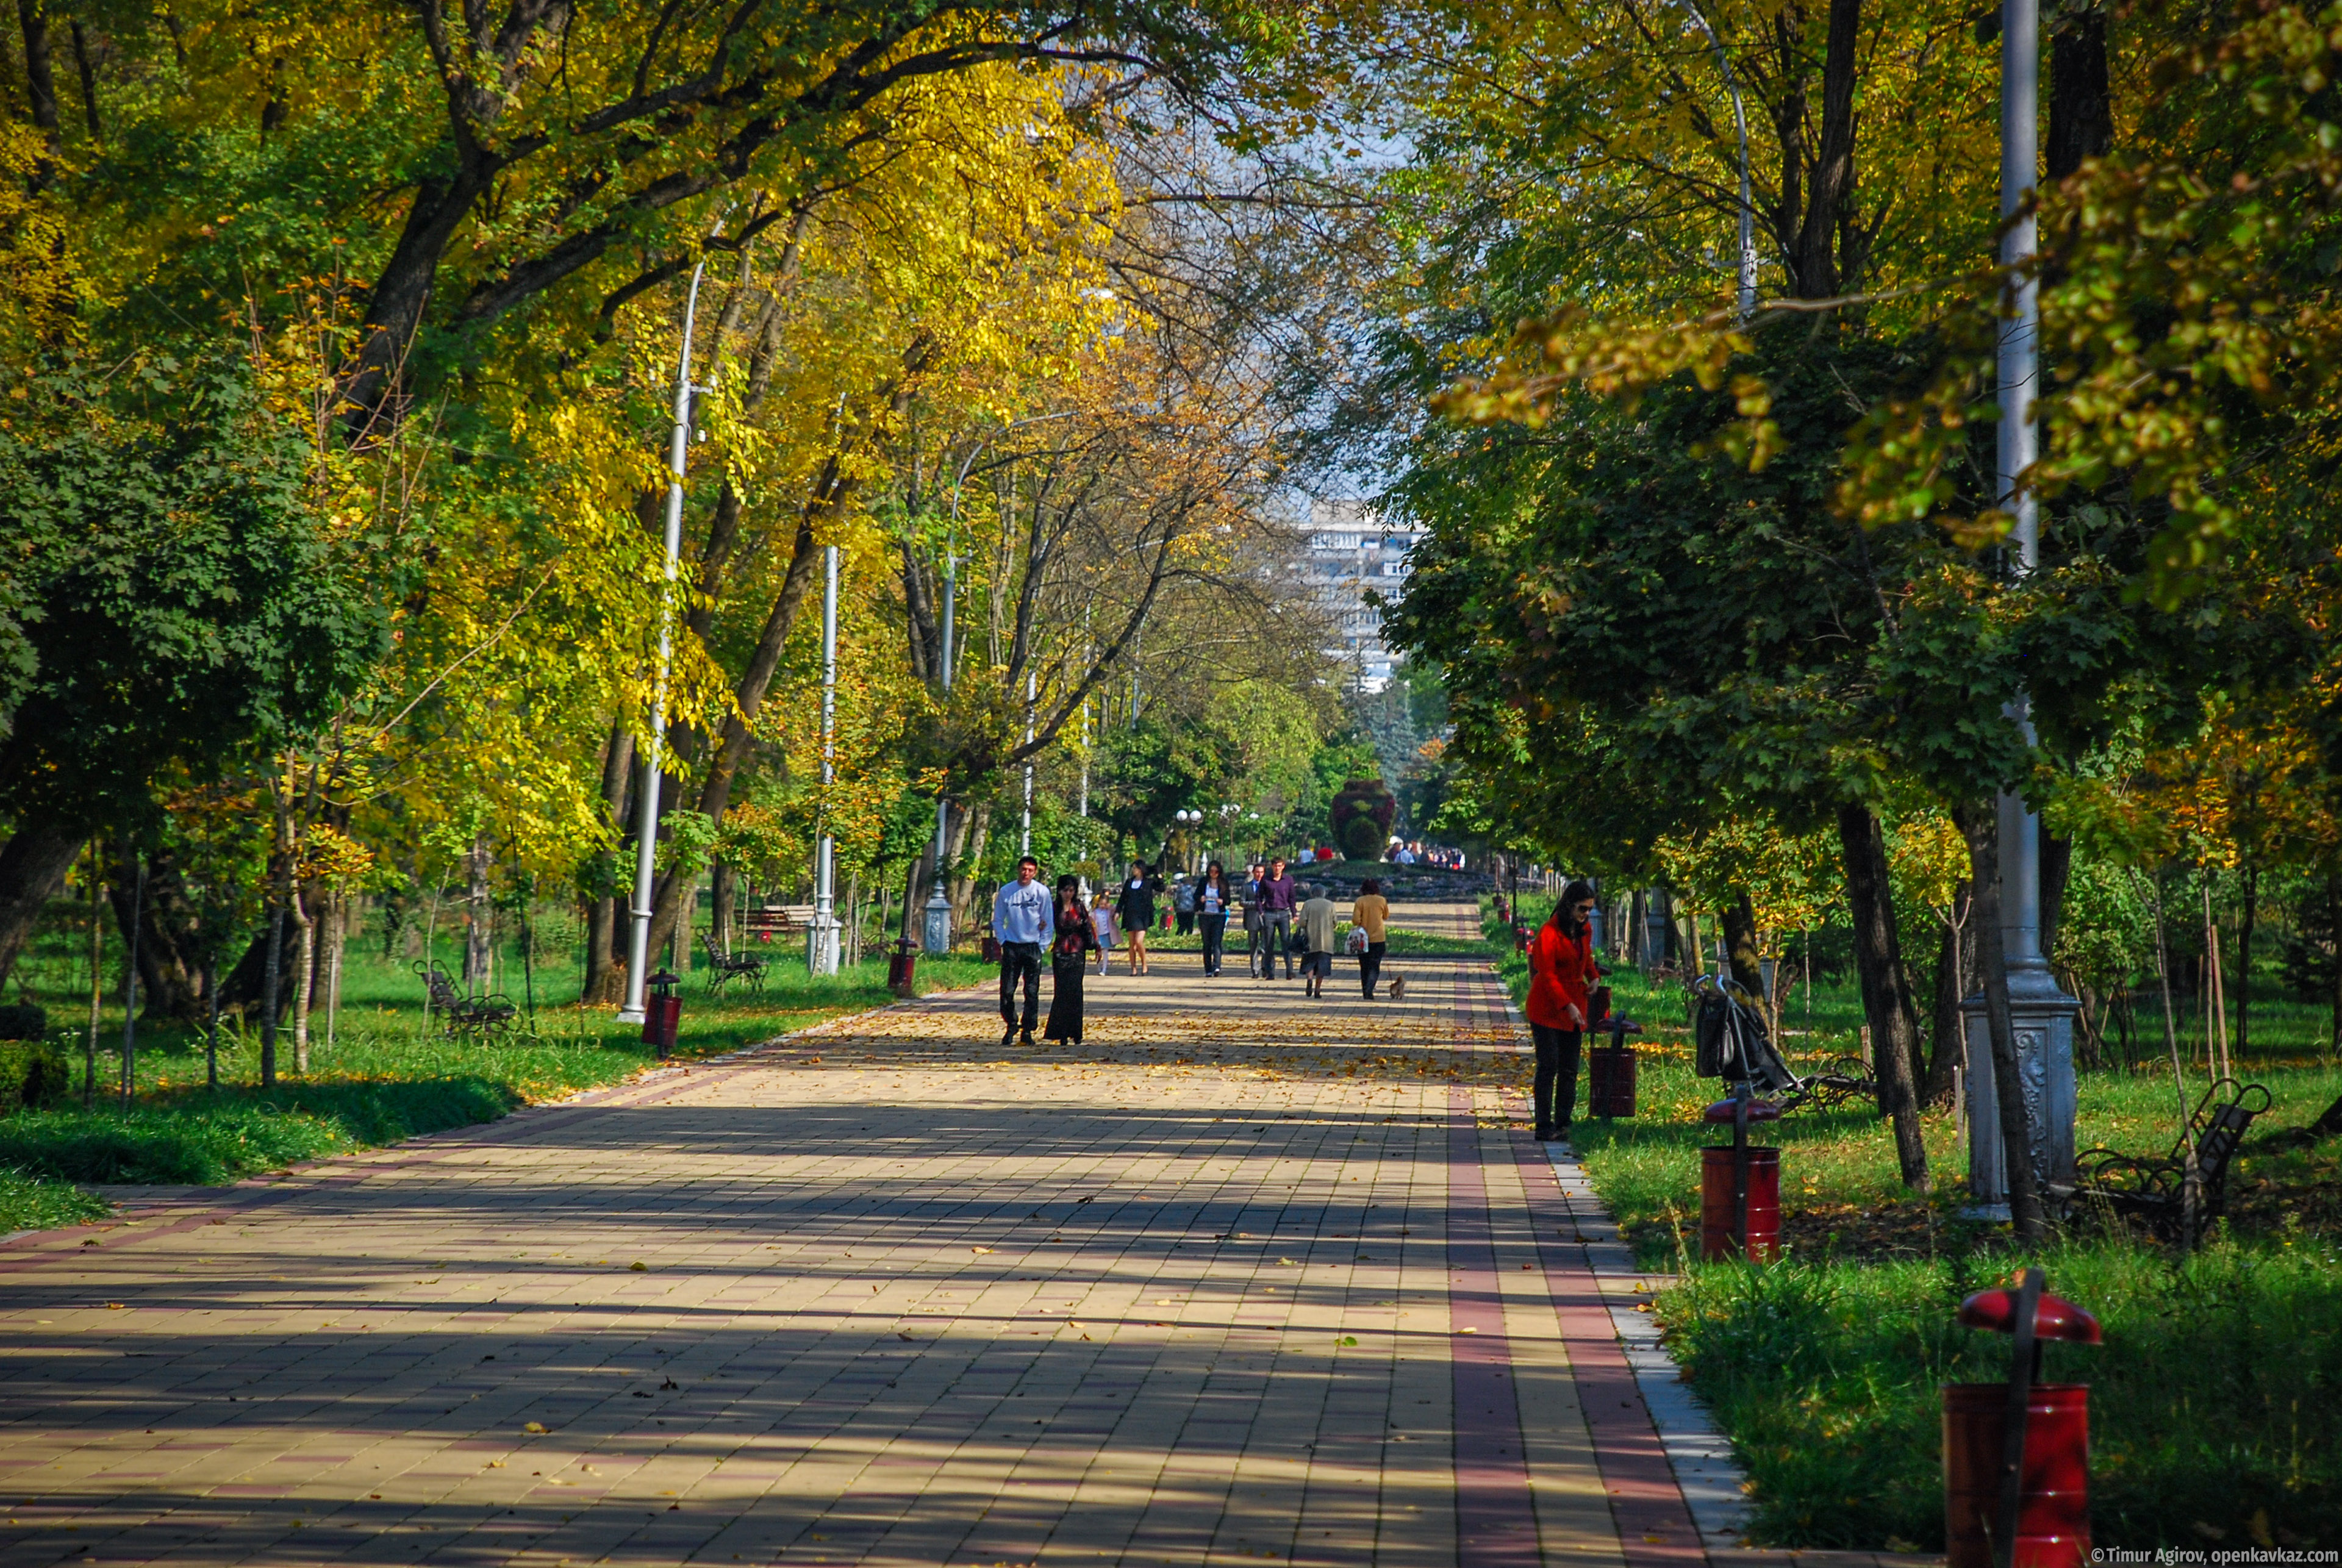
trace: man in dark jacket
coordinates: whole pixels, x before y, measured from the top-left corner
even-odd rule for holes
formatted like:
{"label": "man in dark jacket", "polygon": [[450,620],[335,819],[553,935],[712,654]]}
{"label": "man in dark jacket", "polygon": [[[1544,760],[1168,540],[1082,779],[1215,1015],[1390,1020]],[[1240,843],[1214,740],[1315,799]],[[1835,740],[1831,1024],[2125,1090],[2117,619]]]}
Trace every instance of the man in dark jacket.
{"label": "man in dark jacket", "polygon": [[1286,872],[1286,863],[1281,857],[1273,859],[1268,874],[1257,883],[1256,899],[1260,916],[1259,928],[1264,943],[1262,978],[1275,978],[1276,956],[1283,954],[1286,979],[1295,978],[1296,961],[1289,939],[1296,904],[1296,884]]}

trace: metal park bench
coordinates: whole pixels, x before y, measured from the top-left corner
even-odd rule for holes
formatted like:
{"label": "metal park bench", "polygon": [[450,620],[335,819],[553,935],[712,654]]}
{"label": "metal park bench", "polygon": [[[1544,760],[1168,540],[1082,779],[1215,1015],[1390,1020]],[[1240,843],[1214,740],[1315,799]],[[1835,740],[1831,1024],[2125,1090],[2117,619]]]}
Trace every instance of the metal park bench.
{"label": "metal park bench", "polygon": [[425,984],[429,1009],[443,1019],[443,1028],[450,1034],[475,1034],[485,1037],[506,1034],[519,1009],[508,997],[497,993],[470,997],[458,990],[444,969],[435,963],[426,965],[418,962],[415,970]]}
{"label": "metal park bench", "polygon": [[769,905],[746,911],[742,918],[746,934],[760,942],[770,942],[774,937],[797,934],[809,930],[813,921],[816,906],[809,904],[796,905]]}
{"label": "metal park bench", "polygon": [[2226,1180],[2233,1156],[2254,1120],[2267,1111],[2273,1102],[2267,1087],[2223,1077],[2207,1088],[2190,1116],[2187,1131],[2164,1157],[2133,1156],[2100,1147],[2079,1156],[2077,1193],[2103,1203],[2116,1213],[2141,1220],[2158,1235],[2177,1238],[2187,1223],[2187,1155],[2194,1147],[2197,1192],[2195,1223],[2199,1225],[2219,1215],[2224,1210]]}
{"label": "metal park bench", "polygon": [[760,994],[765,981],[767,958],[762,954],[745,952],[727,954],[718,947],[713,931],[701,933],[710,964],[709,994],[717,995],[727,982],[736,979],[743,981],[754,991]]}

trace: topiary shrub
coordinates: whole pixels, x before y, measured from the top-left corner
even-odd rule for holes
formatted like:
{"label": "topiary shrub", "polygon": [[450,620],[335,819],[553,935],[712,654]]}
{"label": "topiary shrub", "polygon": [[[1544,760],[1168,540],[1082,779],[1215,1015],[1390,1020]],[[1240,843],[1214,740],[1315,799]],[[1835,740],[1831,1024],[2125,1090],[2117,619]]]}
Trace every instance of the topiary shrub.
{"label": "topiary shrub", "polygon": [[1384,855],[1397,804],[1396,798],[1379,779],[1352,779],[1334,796],[1328,813],[1334,841],[1354,860],[1378,860]]}

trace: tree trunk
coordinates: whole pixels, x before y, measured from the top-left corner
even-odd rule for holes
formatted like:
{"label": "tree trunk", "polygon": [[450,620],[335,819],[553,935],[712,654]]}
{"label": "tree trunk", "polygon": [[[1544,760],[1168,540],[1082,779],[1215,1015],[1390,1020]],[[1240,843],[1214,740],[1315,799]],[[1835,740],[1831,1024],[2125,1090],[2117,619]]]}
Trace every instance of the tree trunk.
{"label": "tree trunk", "polygon": [[1861,46],[1861,0],[1830,0],[1822,85],[1822,121],[1807,204],[1793,257],[1796,286],[1801,298],[1826,298],[1840,292],[1858,265],[1857,258],[1841,255],[1837,246],[1849,227],[1843,219],[1856,184],[1857,84]]}
{"label": "tree trunk", "polygon": [[2013,1224],[2019,1238],[2027,1245],[2037,1245],[2047,1239],[2047,1219],[2038,1176],[2033,1163],[2030,1126],[2020,1080],[2001,920],[1997,802],[1959,807],[1954,814],[1968,847],[1976,897],[1973,914],[1994,1072],[1994,1081]]}
{"label": "tree trunk", "polygon": [[485,991],[489,987],[490,903],[488,881],[489,864],[488,841],[485,833],[475,833],[466,856],[467,885],[466,902],[468,906],[463,978],[467,989]]}
{"label": "tree trunk", "polygon": [[316,950],[315,934],[316,918],[310,911],[310,900],[296,879],[293,887],[290,907],[292,920],[296,933],[297,976],[293,1021],[295,1074],[305,1076],[310,1068],[309,1024],[315,988]]}
{"label": "tree trunk", "polygon": [[50,901],[62,887],[66,873],[86,841],[81,833],[49,818],[20,815],[15,832],[0,851],[0,982],[5,981]]}
{"label": "tree trunk", "polygon": [[916,948],[923,943],[925,904],[933,882],[934,838],[930,835],[919,854],[912,861],[906,882],[904,906],[898,939]]}
{"label": "tree trunk", "polygon": [[2106,13],[2094,4],[2067,9],[2051,25],[2049,127],[2044,147],[2048,181],[2054,184],[2077,172],[2086,159],[2102,156],[2111,148],[2113,131]]}
{"label": "tree trunk", "polygon": [[950,861],[961,870],[949,880],[948,892],[954,910],[954,930],[968,929],[971,917],[971,901],[975,887],[976,868],[981,864],[986,844],[992,807],[990,801],[982,801],[959,814],[946,846]]}
{"label": "tree trunk", "polygon": [[140,923],[136,947],[143,995],[142,1017],[150,1022],[162,1020],[194,1021],[201,1013],[200,963],[195,955],[204,939],[199,914],[186,895],[184,875],[174,854],[167,849],[143,855],[145,896],[135,897],[133,889],[142,867],[138,860],[125,859],[117,865],[109,893],[116,921],[128,945],[129,924],[135,917]]}
{"label": "tree trunk", "polygon": [[2342,876],[2329,876],[2327,885],[2328,904],[2328,930],[2333,935],[2335,944],[2334,964],[2330,985],[2329,1055],[2342,1059]]}
{"label": "tree trunk", "polygon": [[[1943,924],[1936,984],[1930,1060],[1921,1098],[1926,1108],[1940,1111],[1952,1107],[1957,1072],[1965,1064],[1964,1025],[1961,1004],[1967,992],[1967,949],[1961,925],[1947,920]],[[1964,884],[1956,894],[1954,909],[1970,901]]]}
{"label": "tree trunk", "polygon": [[2044,959],[2054,964],[2056,938],[2062,914],[2063,898],[2071,871],[2072,840],[2044,832],[2039,834],[2039,944]]}
{"label": "tree trunk", "polygon": [[1841,804],[1837,814],[1846,882],[1853,915],[1855,953],[1866,1014],[1872,1034],[1880,1111],[1893,1121],[1901,1178],[1907,1188],[1927,1191],[1929,1179],[1917,1085],[1917,1048],[1916,1010],[1901,954],[1889,884],[1889,871],[1882,828],[1876,815],[1861,804]]}
{"label": "tree trunk", "polygon": [[2242,904],[2239,927],[2237,979],[2237,1018],[2235,1060],[2243,1064],[2248,1053],[2252,944],[2257,915],[2257,870],[2248,863],[2244,869],[2242,878]]}
{"label": "tree trunk", "polygon": [[1756,924],[1751,897],[1744,891],[1723,910],[1722,920],[1727,945],[1728,959],[1734,981],[1750,995],[1760,998],[1760,1007],[1769,1030],[1777,1041],[1777,1020],[1773,1019],[1771,1001],[1763,979]]}
{"label": "tree trunk", "polygon": [[736,876],[729,864],[720,859],[712,863],[710,870],[711,892],[711,928],[719,947],[728,954],[732,946],[731,937]]}
{"label": "tree trunk", "polygon": [[599,855],[585,893],[586,970],[580,1000],[589,1004],[615,1004],[622,999],[624,983],[619,903],[612,895],[612,885],[624,875],[622,850],[626,839],[626,811],[633,767],[634,740],[622,723],[615,723],[605,748],[600,794],[606,823],[620,848]]}
{"label": "tree trunk", "polygon": [[337,890],[329,894],[327,936],[327,949],[325,961],[327,1018],[326,1041],[329,1050],[336,1044],[337,1021],[344,954],[346,945],[348,921],[345,897]]}

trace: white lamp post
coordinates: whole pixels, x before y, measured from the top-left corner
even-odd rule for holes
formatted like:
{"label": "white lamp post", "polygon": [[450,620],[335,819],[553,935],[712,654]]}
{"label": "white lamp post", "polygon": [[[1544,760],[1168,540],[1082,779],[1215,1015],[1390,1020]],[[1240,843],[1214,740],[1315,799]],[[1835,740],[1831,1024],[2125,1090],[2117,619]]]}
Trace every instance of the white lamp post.
{"label": "white lamp post", "polygon": [[[821,708],[821,779],[824,794],[823,815],[826,814],[827,797],[835,780],[835,718],[839,583],[839,550],[835,544],[824,550],[825,586],[823,630],[823,688]],[[815,911],[807,945],[808,972],[816,975],[836,975],[839,959],[838,925],[835,912],[834,887],[835,842],[826,824],[816,845]]]}
{"label": "white lamp post", "polygon": [[[2038,521],[2036,500],[2020,481],[2036,458],[2038,309],[2036,282],[2017,272],[2032,261],[2037,247],[2036,219],[2026,207],[2039,180],[2037,143],[2039,22],[2037,0],[2003,0],[2000,210],[2004,225],[1999,255],[2010,291],[1998,328],[1997,503],[2015,516],[2012,538],[2020,576],[2037,564]],[[2016,793],[2004,793],[1998,802],[2002,932],[2019,1076],[2024,1081],[2032,1161],[2039,1182],[2067,1183],[2075,1180],[2077,1089],[2071,1050],[2077,1000],[2065,994],[2052,974],[2040,944],[2038,821]],[[1983,1002],[1978,996],[1965,1003],[1971,1194],[1987,1212],[2005,1214],[2009,1194],[1994,1064]],[[2025,698],[2011,712],[2031,738]]]}
{"label": "white lamp post", "polygon": [[646,1020],[649,929],[654,912],[655,868],[667,692],[671,659],[673,592],[677,575],[692,395],[698,389],[689,381],[697,298],[705,261],[695,267],[688,293],[679,362],[670,448],[670,477],[664,532],[664,573],[654,692],[637,815],[637,865],[629,934],[626,996],[617,1020],[638,1024]]}

